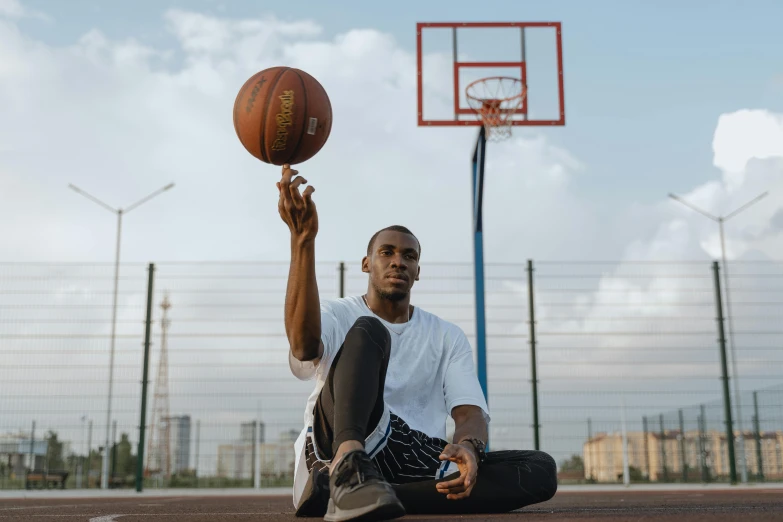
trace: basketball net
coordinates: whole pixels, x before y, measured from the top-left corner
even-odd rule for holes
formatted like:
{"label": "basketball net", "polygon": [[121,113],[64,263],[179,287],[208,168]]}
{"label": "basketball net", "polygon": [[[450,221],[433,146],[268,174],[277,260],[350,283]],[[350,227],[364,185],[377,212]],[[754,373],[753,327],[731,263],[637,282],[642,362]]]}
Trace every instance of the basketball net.
{"label": "basketball net", "polygon": [[513,116],[522,109],[526,93],[526,86],[519,79],[508,77],[491,77],[474,81],[466,87],[466,97],[471,108],[476,111],[484,126],[486,139],[490,141],[499,141],[509,138],[512,133]]}

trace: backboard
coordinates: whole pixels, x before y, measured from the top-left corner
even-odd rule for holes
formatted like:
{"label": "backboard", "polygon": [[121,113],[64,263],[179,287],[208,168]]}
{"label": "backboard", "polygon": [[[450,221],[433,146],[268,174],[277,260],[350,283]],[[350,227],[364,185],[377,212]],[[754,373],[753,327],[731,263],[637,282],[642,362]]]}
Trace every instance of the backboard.
{"label": "backboard", "polygon": [[464,90],[470,83],[483,77],[502,76],[520,78],[527,89],[522,105],[511,117],[513,126],[565,126],[564,85],[561,28],[561,22],[451,22],[425,23],[417,23],[417,109],[419,126],[478,126],[482,123],[469,104]]}

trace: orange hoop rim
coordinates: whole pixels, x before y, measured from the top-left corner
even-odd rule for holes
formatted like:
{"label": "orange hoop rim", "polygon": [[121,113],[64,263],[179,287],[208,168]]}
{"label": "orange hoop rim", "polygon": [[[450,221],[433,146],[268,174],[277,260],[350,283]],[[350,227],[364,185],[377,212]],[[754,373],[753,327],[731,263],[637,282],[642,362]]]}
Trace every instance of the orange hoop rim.
{"label": "orange hoop rim", "polygon": [[483,124],[487,139],[498,141],[510,137],[514,114],[524,110],[524,101],[527,90],[526,85],[518,78],[503,76],[493,76],[479,79],[468,84],[464,91],[469,104]]}
{"label": "orange hoop rim", "polygon": [[[469,101],[479,102],[483,105],[484,103],[489,101],[500,102],[508,102],[524,98],[527,90],[526,86],[521,79],[507,76],[493,76],[479,79],[472,82],[465,87],[465,94]],[[514,95],[503,98],[484,98],[477,95],[472,95],[470,91],[478,84],[484,84],[490,81],[503,81],[507,80],[521,85],[521,89],[519,93]]]}

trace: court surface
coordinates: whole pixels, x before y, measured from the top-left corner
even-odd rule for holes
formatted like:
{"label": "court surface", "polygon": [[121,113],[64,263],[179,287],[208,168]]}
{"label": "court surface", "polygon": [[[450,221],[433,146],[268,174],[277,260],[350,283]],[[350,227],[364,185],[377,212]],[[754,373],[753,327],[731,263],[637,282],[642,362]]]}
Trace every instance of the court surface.
{"label": "court surface", "polygon": [[[551,501],[505,515],[451,517],[427,516],[408,516],[403,520],[477,520],[572,521],[589,520],[734,521],[738,520],[783,521],[783,488],[759,486],[755,488],[665,490],[588,491],[568,490],[559,492]],[[232,521],[288,521],[320,519],[298,519],[294,517],[290,497],[285,495],[237,495],[229,494],[200,496],[193,490],[184,495],[142,494],[125,493],[112,497],[102,495],[98,497],[59,495],[55,492],[20,492],[25,498],[0,498],[0,522],[35,520],[57,522],[83,521],[106,522],[117,520],[122,522]]]}

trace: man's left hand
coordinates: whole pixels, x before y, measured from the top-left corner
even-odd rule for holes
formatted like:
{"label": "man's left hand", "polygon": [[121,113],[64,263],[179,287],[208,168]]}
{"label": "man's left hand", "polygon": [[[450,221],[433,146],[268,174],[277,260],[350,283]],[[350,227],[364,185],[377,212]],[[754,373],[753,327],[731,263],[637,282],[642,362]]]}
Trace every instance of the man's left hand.
{"label": "man's left hand", "polygon": [[452,500],[457,500],[469,497],[475,485],[477,478],[478,465],[474,448],[468,443],[463,444],[448,444],[444,449],[440,456],[440,460],[448,460],[457,464],[460,472],[460,476],[453,480],[439,483],[436,486],[437,491],[447,495],[447,499]]}

